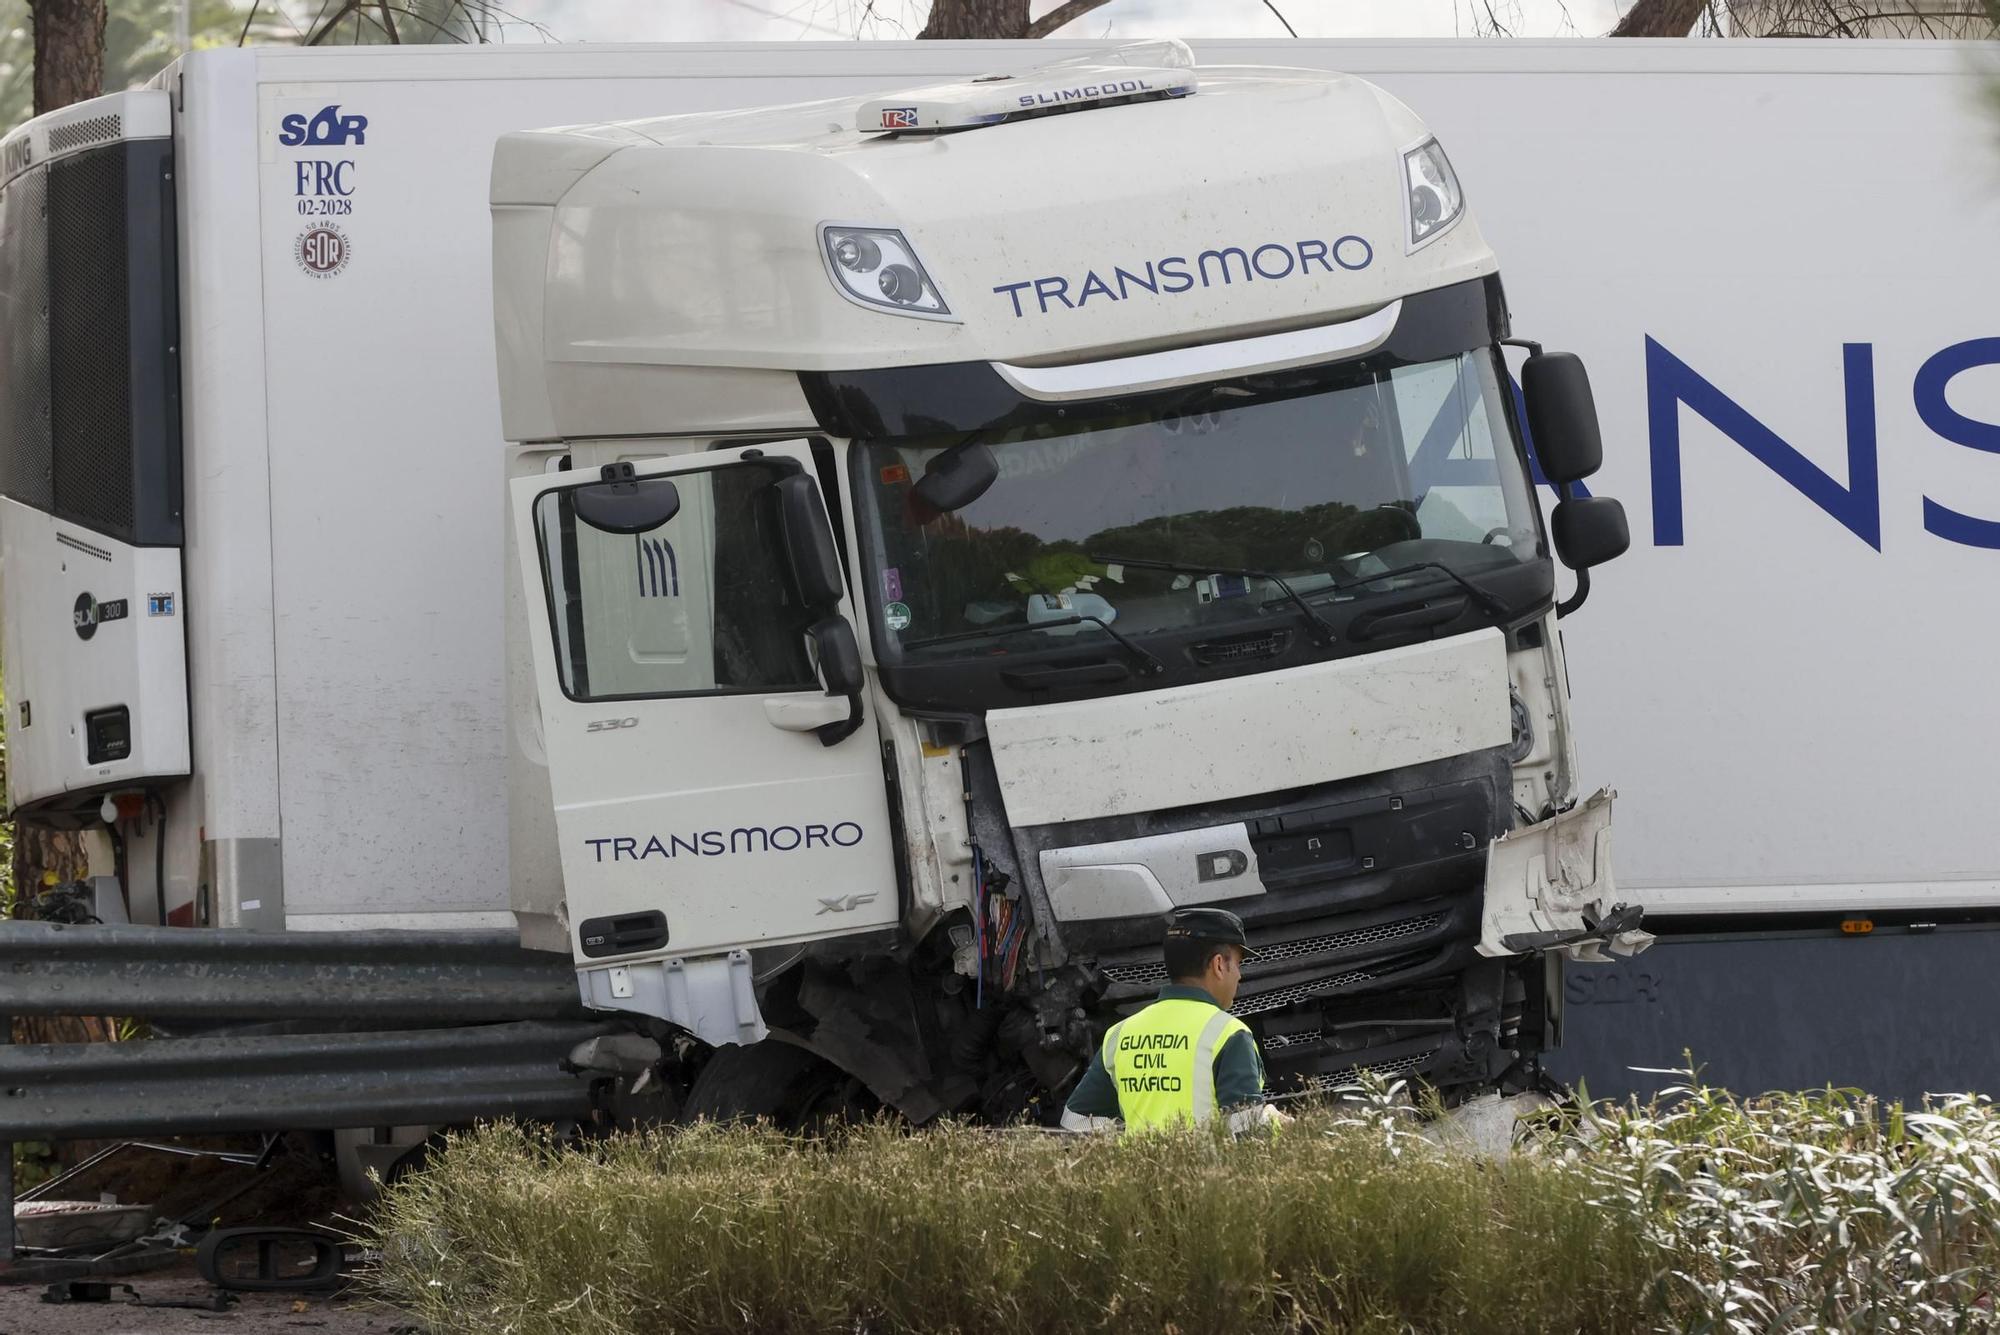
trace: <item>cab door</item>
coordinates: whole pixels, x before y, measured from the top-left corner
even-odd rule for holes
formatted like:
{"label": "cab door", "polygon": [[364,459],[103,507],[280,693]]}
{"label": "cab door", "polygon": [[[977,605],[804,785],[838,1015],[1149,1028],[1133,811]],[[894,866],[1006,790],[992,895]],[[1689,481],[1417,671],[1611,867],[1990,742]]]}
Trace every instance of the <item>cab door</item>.
{"label": "cab door", "polygon": [[[515,534],[529,604],[530,634],[575,958],[580,963],[692,956],[835,936],[889,926],[898,915],[891,828],[876,729],[863,723],[849,606],[806,442],[787,442],[521,478],[511,484]],[[837,676],[852,690],[831,693],[825,676]]]}

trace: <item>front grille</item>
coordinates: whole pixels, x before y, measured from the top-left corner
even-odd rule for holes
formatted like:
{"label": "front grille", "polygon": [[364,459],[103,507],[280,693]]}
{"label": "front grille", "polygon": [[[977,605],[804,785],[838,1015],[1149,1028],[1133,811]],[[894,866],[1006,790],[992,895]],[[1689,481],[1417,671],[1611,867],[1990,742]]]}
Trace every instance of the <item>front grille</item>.
{"label": "front grille", "polygon": [[1238,636],[1199,643],[1191,646],[1188,652],[1198,665],[1209,666],[1224,663],[1256,660],[1274,657],[1283,652],[1289,643],[1291,632],[1287,630],[1276,630],[1252,635]]}
{"label": "front grille", "polygon": [[1256,1014],[1312,999],[1324,993],[1372,981],[1376,975],[1366,970],[1353,970],[1330,978],[1314,980],[1239,999],[1230,1009],[1231,1013],[1238,1016]]}
{"label": "front grille", "polygon": [[1430,931],[1443,922],[1441,914],[1426,914],[1412,918],[1320,936],[1255,947],[1261,956],[1256,964],[1261,965],[1317,955],[1344,952],[1361,946],[1385,944]]}
{"label": "front grille", "polygon": [[1384,1062],[1359,1064],[1336,1071],[1305,1077],[1305,1084],[1314,1091],[1323,1092],[1354,1085],[1363,1075],[1389,1079],[1419,1071],[1434,1058],[1440,1050],[1435,1048],[1422,1053]]}
{"label": "front grille", "polygon": [[[1372,926],[1256,947],[1261,957],[1253,966],[1260,972],[1268,972],[1265,965],[1309,958],[1314,956],[1341,953],[1361,947],[1395,942],[1430,931],[1442,923],[1443,915],[1427,914],[1411,918]],[[1107,966],[1102,971],[1113,981],[1130,984],[1164,984],[1168,979],[1163,961]]]}
{"label": "front grille", "polygon": [[1107,977],[1116,982],[1131,984],[1163,984],[1168,980],[1164,963],[1105,966],[1102,971]]}

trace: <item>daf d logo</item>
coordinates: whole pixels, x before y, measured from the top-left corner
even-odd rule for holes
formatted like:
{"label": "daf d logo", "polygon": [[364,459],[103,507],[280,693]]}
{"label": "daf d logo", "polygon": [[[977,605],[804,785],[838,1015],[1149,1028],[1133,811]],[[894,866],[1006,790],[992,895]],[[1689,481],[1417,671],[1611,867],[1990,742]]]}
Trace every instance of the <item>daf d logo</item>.
{"label": "daf d logo", "polygon": [[832,913],[844,913],[874,902],[878,896],[873,893],[864,893],[817,900],[822,906],[814,916],[822,916]]}
{"label": "daf d logo", "polygon": [[1247,855],[1240,850],[1228,849],[1197,854],[1198,878],[1201,883],[1234,878],[1247,871],[1249,863]]}

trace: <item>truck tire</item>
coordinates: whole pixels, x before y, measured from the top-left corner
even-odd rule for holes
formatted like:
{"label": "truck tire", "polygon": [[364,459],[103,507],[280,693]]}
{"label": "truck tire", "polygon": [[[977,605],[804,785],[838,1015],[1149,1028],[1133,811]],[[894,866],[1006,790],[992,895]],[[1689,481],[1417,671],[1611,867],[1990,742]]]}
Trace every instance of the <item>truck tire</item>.
{"label": "truck tire", "polygon": [[785,1130],[817,1129],[832,1123],[866,1119],[879,1106],[858,1080],[805,1048],[772,1039],[745,1046],[729,1044],[716,1049],[697,1074],[681,1107],[680,1120],[687,1123],[703,1120],[723,1122],[766,1120]]}

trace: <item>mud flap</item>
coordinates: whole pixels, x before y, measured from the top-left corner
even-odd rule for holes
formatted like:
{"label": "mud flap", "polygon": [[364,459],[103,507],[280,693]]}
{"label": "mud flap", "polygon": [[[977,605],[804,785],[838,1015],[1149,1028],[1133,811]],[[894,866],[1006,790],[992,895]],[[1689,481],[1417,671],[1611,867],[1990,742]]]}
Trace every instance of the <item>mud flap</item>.
{"label": "mud flap", "polygon": [[1536,951],[1556,951],[1578,961],[1605,962],[1610,955],[1633,955],[1650,946],[1654,937],[1640,929],[1641,908],[1617,902],[1611,863],[1611,818],[1614,792],[1603,788],[1583,802],[1548,820],[1511,832],[1489,846],[1479,953],[1488,956],[1516,955]]}

